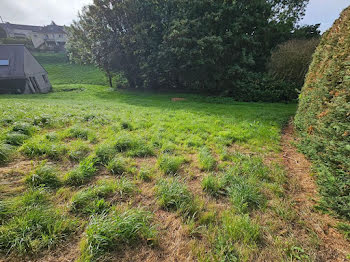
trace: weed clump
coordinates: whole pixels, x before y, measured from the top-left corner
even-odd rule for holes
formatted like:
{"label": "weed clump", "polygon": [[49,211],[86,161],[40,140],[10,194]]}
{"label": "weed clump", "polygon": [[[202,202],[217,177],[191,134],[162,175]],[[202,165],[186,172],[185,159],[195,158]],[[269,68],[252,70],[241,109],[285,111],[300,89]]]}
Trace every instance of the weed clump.
{"label": "weed clump", "polygon": [[53,160],[58,160],[62,158],[66,153],[67,149],[65,145],[61,143],[57,143],[51,142],[47,140],[44,138],[38,137],[40,138],[35,138],[28,141],[22,146],[20,150],[26,155],[31,158],[36,157],[45,156]]}
{"label": "weed clump", "polygon": [[166,174],[174,175],[175,174],[178,172],[181,166],[184,162],[184,160],[182,157],[170,155],[171,154],[163,154],[158,160],[158,165],[161,170]]}
{"label": "weed clump", "polygon": [[245,247],[250,247],[254,248],[260,240],[261,235],[261,231],[259,225],[251,221],[248,215],[241,216],[232,214],[231,212],[225,212],[222,218],[221,225],[218,229],[217,236],[215,242],[215,249],[216,257],[220,257],[222,261],[240,261],[240,254],[238,250],[237,245],[242,245]]}
{"label": "weed clump", "polygon": [[249,175],[243,175],[237,172],[237,168],[232,168],[234,169],[229,170],[222,174],[213,174],[209,175],[203,179],[202,183],[202,187],[204,191],[211,195],[215,197],[222,196],[228,196],[233,206],[241,213],[245,213],[253,209],[258,208],[265,206],[266,200],[265,196],[261,193],[260,188],[260,184],[255,177],[249,177]]}
{"label": "weed clump", "polygon": [[25,180],[27,184],[31,187],[35,188],[36,187],[45,187],[54,189],[57,188],[61,186],[61,182],[58,177],[55,170],[52,166],[48,165],[45,162],[39,166],[36,170],[27,176]]}
{"label": "weed clump", "polygon": [[23,134],[28,136],[32,136],[36,130],[36,128],[28,123],[22,122],[24,123],[17,123],[13,126],[12,131],[14,132]]}
{"label": "weed clump", "polygon": [[86,231],[86,239],[83,241],[80,261],[97,261],[108,255],[109,252],[120,249],[126,245],[135,245],[143,242],[154,243],[156,235],[156,231],[152,225],[152,217],[151,213],[138,209],[131,209],[121,213],[116,212],[109,215],[105,214],[92,217]]}
{"label": "weed clump", "polygon": [[79,139],[88,140],[90,132],[88,129],[85,129],[80,127],[74,126],[76,127],[71,127],[67,132],[67,137],[70,138],[75,138]]}
{"label": "weed clump", "polygon": [[73,161],[79,161],[83,159],[89,154],[90,150],[89,146],[80,140],[78,140],[71,143],[70,149],[68,153],[68,157]]}
{"label": "weed clump", "polygon": [[200,151],[199,153],[199,157],[200,167],[201,169],[207,171],[211,171],[215,168],[216,164],[216,160],[215,159],[208,148],[207,147],[203,147]]}
{"label": "weed clump", "polygon": [[91,179],[95,174],[97,170],[95,166],[96,163],[94,158],[90,157],[87,157],[87,158],[80,162],[79,166],[70,172],[66,174],[64,180],[67,185],[75,186],[79,186],[85,183]]}
{"label": "weed clump", "polygon": [[8,133],[5,138],[5,143],[10,145],[17,146],[21,146],[29,137],[30,136],[21,133],[13,132],[12,133]]}
{"label": "weed clump", "polygon": [[122,157],[116,157],[110,161],[107,166],[107,170],[112,174],[115,175],[122,175],[128,171],[128,163],[127,159],[126,159]]}
{"label": "weed clump", "polygon": [[97,163],[102,165],[106,165],[113,159],[117,152],[114,145],[105,143],[97,147],[97,148],[95,152],[97,159]]}
{"label": "weed clump", "polygon": [[10,253],[14,252],[20,255],[36,254],[44,250],[54,247],[60,242],[65,240],[70,234],[76,230],[77,222],[68,218],[50,205],[46,196],[42,191],[29,191],[22,196],[13,200],[7,207],[8,211],[6,212],[11,212],[11,218],[7,219],[0,227],[0,251]]}
{"label": "weed clump", "polygon": [[143,181],[148,182],[152,181],[153,173],[153,171],[149,169],[142,168],[139,172],[137,176],[137,178]]}
{"label": "weed clump", "polygon": [[171,179],[163,179],[159,181],[156,188],[156,192],[159,203],[161,207],[167,210],[174,210],[179,212],[183,217],[187,218],[191,218],[196,217],[199,211],[199,208],[195,200],[193,195],[190,191],[185,184],[178,179],[173,178]]}
{"label": "weed clump", "polygon": [[11,157],[13,150],[11,146],[7,144],[4,144],[0,142],[0,165],[2,165],[8,162],[11,158]]}
{"label": "weed clump", "polygon": [[117,193],[121,198],[131,195],[135,190],[135,186],[128,179],[123,178],[116,180],[105,180],[99,181],[97,186],[87,188],[82,190],[77,193],[72,197],[71,202],[70,210],[75,213],[79,213],[87,215],[107,213],[110,209],[111,205],[105,199]]}
{"label": "weed clump", "polygon": [[116,138],[115,143],[115,149],[119,152],[127,152],[127,155],[131,157],[141,157],[154,156],[154,151],[152,147],[142,139],[126,133],[122,134],[121,134]]}

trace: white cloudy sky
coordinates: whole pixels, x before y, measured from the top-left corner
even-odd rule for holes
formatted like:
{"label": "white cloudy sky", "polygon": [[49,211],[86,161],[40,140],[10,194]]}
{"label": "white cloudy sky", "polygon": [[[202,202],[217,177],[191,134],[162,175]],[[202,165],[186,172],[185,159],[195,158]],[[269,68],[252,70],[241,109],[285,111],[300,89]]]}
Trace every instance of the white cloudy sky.
{"label": "white cloudy sky", "polygon": [[[0,0],[0,15],[5,22],[24,24],[43,25],[50,23],[53,19],[57,24],[68,25],[76,18],[78,12],[83,6],[92,2],[92,0]],[[305,18],[302,23],[305,24],[310,24],[321,23],[321,27],[323,31],[329,28],[344,8],[350,5],[350,0],[310,0],[310,1]]]}

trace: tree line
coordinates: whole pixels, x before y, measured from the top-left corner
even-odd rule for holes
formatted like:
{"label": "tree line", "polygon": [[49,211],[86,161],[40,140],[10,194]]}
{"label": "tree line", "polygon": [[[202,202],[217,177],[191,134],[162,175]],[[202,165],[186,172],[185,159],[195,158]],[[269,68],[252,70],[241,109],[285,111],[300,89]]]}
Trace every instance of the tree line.
{"label": "tree line", "polygon": [[233,96],[240,100],[268,100],[272,97],[276,100],[288,100],[295,95],[295,91],[284,81],[278,80],[267,73],[271,52],[280,44],[290,39],[307,39],[319,34],[318,25],[305,26],[301,27],[297,24],[304,15],[308,0],[172,0],[94,0],[93,4],[84,7],[77,20],[71,25],[67,47],[70,58],[75,62],[95,64],[109,76],[112,86],[112,75],[123,73],[130,88],[193,90]]}

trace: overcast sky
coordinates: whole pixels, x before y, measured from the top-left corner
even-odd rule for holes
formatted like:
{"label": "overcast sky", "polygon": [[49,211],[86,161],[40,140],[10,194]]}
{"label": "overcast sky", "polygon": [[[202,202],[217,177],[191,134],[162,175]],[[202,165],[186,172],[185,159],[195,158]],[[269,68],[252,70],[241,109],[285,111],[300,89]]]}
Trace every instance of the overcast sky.
{"label": "overcast sky", "polygon": [[[78,11],[85,5],[91,3],[93,0],[0,0],[0,15],[5,22],[17,23],[20,24],[43,25],[49,24],[53,19],[57,24],[64,25],[69,25],[77,16]],[[310,0],[310,3],[307,9],[306,15],[301,24],[310,24],[321,23],[321,27],[322,31],[328,29],[333,23],[343,9],[350,5],[350,0]]]}

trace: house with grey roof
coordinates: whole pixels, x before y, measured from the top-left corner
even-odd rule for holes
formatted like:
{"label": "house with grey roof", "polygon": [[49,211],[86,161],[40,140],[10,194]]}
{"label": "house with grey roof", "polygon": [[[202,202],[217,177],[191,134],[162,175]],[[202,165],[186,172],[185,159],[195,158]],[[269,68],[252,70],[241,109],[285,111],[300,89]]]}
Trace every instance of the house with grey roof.
{"label": "house with grey roof", "polygon": [[44,26],[39,26],[25,25],[6,23],[0,23],[0,25],[6,32],[8,37],[12,38],[23,39],[30,39],[32,42],[35,49],[42,50],[48,50],[57,51],[64,50],[65,45],[67,41],[67,34],[65,31],[63,26],[56,25],[53,21],[50,25]]}
{"label": "house with grey roof", "polygon": [[48,73],[32,55],[24,45],[0,45],[0,94],[20,94],[43,93],[47,93],[51,91],[52,87],[48,78]]}

